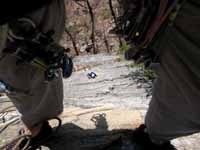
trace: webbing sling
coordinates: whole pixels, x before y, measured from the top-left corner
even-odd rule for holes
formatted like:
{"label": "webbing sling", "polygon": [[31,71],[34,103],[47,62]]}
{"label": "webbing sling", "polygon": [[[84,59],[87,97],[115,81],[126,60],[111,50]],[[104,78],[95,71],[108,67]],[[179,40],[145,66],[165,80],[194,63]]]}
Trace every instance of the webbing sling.
{"label": "webbing sling", "polygon": [[158,32],[162,25],[169,16],[170,14],[180,2],[181,5],[183,2],[183,0],[176,0],[172,1],[171,5],[170,3],[169,5],[170,1],[171,0],[160,0],[160,4],[159,8],[158,13],[154,21],[149,29],[147,34],[145,40],[142,45],[147,46],[148,46],[148,44],[152,41],[156,34]]}

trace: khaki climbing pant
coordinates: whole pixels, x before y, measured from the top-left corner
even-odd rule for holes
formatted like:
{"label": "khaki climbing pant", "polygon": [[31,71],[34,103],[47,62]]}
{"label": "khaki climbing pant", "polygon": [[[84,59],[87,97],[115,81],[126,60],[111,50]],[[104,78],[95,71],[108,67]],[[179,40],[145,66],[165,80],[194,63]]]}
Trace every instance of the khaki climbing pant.
{"label": "khaki climbing pant", "polygon": [[[63,88],[62,77],[60,73],[59,77],[50,82],[45,82],[44,73],[37,68],[29,64],[23,63],[16,65],[16,58],[15,54],[8,54],[0,59],[0,79],[12,87],[15,90],[8,94],[9,97],[16,107],[22,116],[22,120],[26,126],[30,128],[45,120],[58,116],[63,110]],[[64,0],[53,0],[52,3],[26,16],[30,18],[45,32],[53,29],[55,32],[54,39],[58,42],[60,39],[64,30],[65,22],[65,11]],[[7,38],[7,25],[1,27],[0,32],[0,40],[1,51],[2,51],[5,39]]]}
{"label": "khaki climbing pant", "polygon": [[194,21],[200,19],[200,12],[199,8],[188,2],[182,8],[173,25],[168,27],[163,35],[160,39],[156,48],[160,49],[160,57],[161,65],[157,72],[159,77],[155,82],[153,90],[153,95],[146,118],[146,123],[148,132],[153,140],[159,143],[179,137],[189,135],[195,133],[200,132],[200,45],[199,41],[200,37],[199,33],[200,31],[199,26],[199,22]]}

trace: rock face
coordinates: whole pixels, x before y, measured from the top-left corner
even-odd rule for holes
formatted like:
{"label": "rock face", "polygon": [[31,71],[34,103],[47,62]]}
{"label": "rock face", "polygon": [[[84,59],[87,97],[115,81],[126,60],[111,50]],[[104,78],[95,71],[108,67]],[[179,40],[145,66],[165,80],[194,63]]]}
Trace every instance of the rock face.
{"label": "rock face", "polygon": [[[65,98],[64,102],[67,106],[71,105],[81,107],[88,107],[101,106],[107,104],[112,104],[119,108],[146,109],[148,105],[149,99],[146,98],[146,89],[142,87],[139,83],[137,83],[132,74],[134,72],[139,69],[128,67],[128,65],[133,62],[121,61],[117,63],[117,59],[119,59],[119,56],[112,56],[106,55],[100,54],[102,55],[98,55],[90,57],[85,56],[85,58],[75,59],[75,64],[84,66],[90,65],[95,63],[97,65],[74,73],[72,77],[66,80],[64,80]],[[94,71],[98,76],[94,79],[88,79],[87,74]],[[81,68],[87,68],[83,67]]]}
{"label": "rock face", "polygon": [[[61,117],[63,120],[63,125],[60,131],[53,139],[49,141],[48,146],[43,148],[45,150],[64,150],[68,149],[77,150],[93,150],[109,145],[113,141],[127,134],[126,129],[133,129],[142,123],[151,97],[146,97],[151,86],[151,82],[145,82],[142,76],[142,70],[132,67],[130,67],[132,62],[124,61],[121,57],[116,55],[99,54],[94,56],[82,56],[74,59],[75,71],[72,76],[73,77],[64,80],[64,103],[65,109]],[[198,142],[200,138],[198,134],[188,137],[184,137],[173,141],[173,142],[179,150],[198,150],[199,146]],[[0,136],[0,145],[13,138],[17,133],[21,125],[19,122],[15,122],[4,131]],[[0,114],[0,131],[8,122],[20,116],[14,111],[10,111],[12,112],[5,115],[4,122],[2,119],[2,114]],[[0,111],[5,108],[12,105],[6,97],[0,100]],[[91,72],[97,73],[96,79],[88,78],[87,74]],[[121,150],[118,145],[116,147],[105,149],[108,150]],[[124,150],[134,150],[129,143]],[[129,140],[125,140],[126,144],[130,142]],[[127,139],[126,135],[124,139]],[[110,130],[117,129],[114,131]]]}

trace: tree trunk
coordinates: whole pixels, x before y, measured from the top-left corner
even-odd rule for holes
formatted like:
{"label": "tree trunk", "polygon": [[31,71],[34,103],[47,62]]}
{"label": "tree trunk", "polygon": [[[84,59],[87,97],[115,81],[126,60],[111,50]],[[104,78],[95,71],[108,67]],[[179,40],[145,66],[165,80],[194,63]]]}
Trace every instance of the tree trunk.
{"label": "tree trunk", "polygon": [[79,53],[78,49],[76,45],[76,41],[74,37],[72,35],[66,27],[65,30],[65,31],[70,38],[72,42],[75,52],[78,57]]}
{"label": "tree trunk", "polygon": [[[112,0],[109,0],[109,5],[111,12],[113,18],[117,29],[119,29],[118,22],[117,24],[117,20],[113,7]],[[122,41],[120,36],[118,36],[119,41],[120,45],[121,47],[122,45]]]}
{"label": "tree trunk", "polygon": [[91,18],[92,26],[92,30],[91,37],[93,48],[93,53],[96,54],[97,54],[97,51],[95,41],[95,26],[94,15],[93,10],[90,4],[89,0],[85,1],[87,2],[88,10],[89,8],[89,13]]}

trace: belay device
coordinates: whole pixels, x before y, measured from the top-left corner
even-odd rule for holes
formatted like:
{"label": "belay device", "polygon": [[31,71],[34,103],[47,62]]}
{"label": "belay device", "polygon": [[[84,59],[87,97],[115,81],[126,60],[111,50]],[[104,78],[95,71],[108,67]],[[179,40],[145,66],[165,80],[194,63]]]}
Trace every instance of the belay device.
{"label": "belay device", "polygon": [[6,47],[3,52],[6,53],[16,53],[17,60],[17,64],[24,63],[28,63],[34,66],[35,66],[41,70],[44,71],[45,79],[48,81],[52,81],[56,76],[57,78],[59,70],[62,69],[63,71],[63,77],[67,78],[67,77],[71,76],[73,68],[73,63],[70,57],[65,53],[65,49],[54,41],[52,37],[54,33],[54,31],[53,30],[46,33],[41,32],[36,26],[33,22],[33,21],[27,18],[21,18],[19,19],[14,21],[10,23],[9,24],[9,28],[8,39]]}

